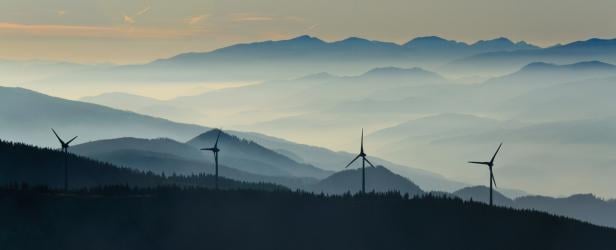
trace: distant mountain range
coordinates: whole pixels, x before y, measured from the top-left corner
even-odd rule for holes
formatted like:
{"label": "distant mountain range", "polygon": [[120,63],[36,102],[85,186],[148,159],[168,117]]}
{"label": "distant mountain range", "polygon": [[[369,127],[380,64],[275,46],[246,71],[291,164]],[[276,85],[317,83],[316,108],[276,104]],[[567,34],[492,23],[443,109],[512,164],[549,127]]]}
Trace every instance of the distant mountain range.
{"label": "distant mountain range", "polygon": [[507,38],[502,37],[489,40],[484,40],[478,41],[472,44],[451,40],[449,40],[436,36],[429,36],[425,37],[420,37],[413,39],[401,46],[412,50],[416,53],[426,56],[430,54],[436,53],[440,55],[459,56],[467,56],[473,54],[500,51],[529,50],[536,49],[540,49],[540,47],[522,41],[515,43]]}
{"label": "distant mountain range", "polygon": [[[317,38],[308,36],[301,36],[288,40],[268,41],[234,45],[209,52],[191,52],[164,59],[159,59],[147,64],[106,67],[100,71],[87,71],[95,79],[105,79],[112,75],[129,81],[152,82],[169,81],[220,80],[224,79],[232,80],[279,79],[327,71],[335,65],[337,74],[356,74],[371,68],[387,66],[408,67],[424,67],[454,74],[478,74],[488,71],[490,75],[509,73],[527,64],[538,61],[562,64],[597,60],[616,64],[616,39],[592,39],[544,48],[537,47],[522,41],[515,43],[506,38],[481,41],[471,44],[449,40],[434,36],[416,38],[404,44],[399,44],[355,38],[351,38],[334,42],[326,42]],[[57,80],[89,80],[84,76],[68,74],[65,78],[61,77]],[[284,65],[286,69],[284,72],[273,70]]]}
{"label": "distant mountain range", "polygon": [[453,41],[434,36],[416,38],[404,44],[400,45],[393,43],[377,41],[371,41],[363,38],[353,37],[333,42],[326,42],[318,38],[305,35],[288,40],[268,41],[234,45],[209,52],[181,54],[167,59],[156,60],[153,64],[173,64],[177,63],[192,64],[251,61],[266,57],[270,61],[311,61],[317,59],[324,59],[328,57],[336,61],[348,61],[361,58],[384,59],[390,60],[407,59],[435,52],[441,54],[447,54],[451,57],[455,57],[487,52],[538,49],[538,47],[523,42],[515,43],[506,38],[498,38],[493,40],[481,41],[471,45],[461,42]]}
{"label": "distant mountain range", "polygon": [[[26,75],[38,75],[19,79],[19,75],[0,78],[1,82],[29,82],[35,85],[47,83],[103,83],[118,79],[132,83],[218,81],[245,81],[285,79],[327,71],[331,73],[344,75],[357,74],[373,68],[390,66],[407,68],[420,67],[438,71],[447,75],[461,75],[466,76],[485,75],[492,76],[510,73],[530,63],[537,62],[568,64],[584,61],[601,61],[609,63],[616,63],[616,39],[600,39],[596,38],[543,48],[522,41],[514,42],[504,37],[480,41],[470,44],[434,36],[419,37],[402,44],[371,40],[355,37],[333,42],[327,42],[315,37],[305,35],[286,40],[264,41],[234,45],[207,52],[189,52],[139,65],[73,65],[65,63],[32,63]],[[0,61],[0,71],[15,72],[23,62]],[[276,70],[285,66],[285,71]]]}
{"label": "distant mountain range", "polygon": [[[124,65],[62,75],[49,78],[45,82],[101,82],[117,79],[130,82],[167,82],[216,80],[264,80],[289,78],[326,71],[332,68],[336,68],[336,74],[355,74],[377,67],[389,66],[406,67],[424,67],[433,68],[454,60],[482,53],[503,51],[536,50],[541,48],[524,42],[513,42],[505,37],[468,44],[433,36],[416,38],[404,44],[376,41],[353,37],[339,41],[327,42],[315,37],[305,35],[287,40],[267,41],[233,45],[208,52],[190,52],[140,65]],[[282,66],[286,67],[284,71],[276,70]]]}
{"label": "distant mountain range", "polygon": [[562,45],[558,45],[546,48],[533,50],[505,51],[490,52],[482,53],[456,60],[447,65],[444,69],[449,72],[469,72],[473,71],[480,72],[484,72],[489,71],[497,74],[511,72],[512,69],[519,68],[527,64],[534,62],[544,62],[562,64],[569,64],[584,61],[601,61],[613,64],[616,64],[616,39],[602,39],[594,38],[583,41],[578,41]]}

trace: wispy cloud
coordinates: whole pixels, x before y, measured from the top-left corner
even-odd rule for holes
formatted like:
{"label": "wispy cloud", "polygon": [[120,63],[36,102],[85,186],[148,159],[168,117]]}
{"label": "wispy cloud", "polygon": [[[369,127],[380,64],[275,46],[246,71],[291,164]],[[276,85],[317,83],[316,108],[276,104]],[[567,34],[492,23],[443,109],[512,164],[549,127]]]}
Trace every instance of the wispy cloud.
{"label": "wispy cloud", "polygon": [[274,20],[274,18],[270,16],[266,16],[256,15],[245,13],[237,13],[231,15],[231,20],[235,22],[253,22],[270,21]]}
{"label": "wispy cloud", "polygon": [[134,24],[135,23],[135,19],[129,16],[125,15],[123,17],[123,21],[126,23],[130,24]]}
{"label": "wispy cloud", "polygon": [[11,34],[47,37],[66,37],[111,38],[178,38],[194,36],[204,34],[206,31],[202,29],[176,29],[154,28],[143,28],[131,26],[129,27],[123,26],[93,26],[71,25],[58,25],[40,24],[36,25],[13,23],[0,23],[0,35],[11,35]]}
{"label": "wispy cloud", "polygon": [[137,12],[136,15],[139,16],[144,14],[148,12],[151,8],[151,6],[148,6],[143,9]]}
{"label": "wispy cloud", "polygon": [[132,16],[126,15],[123,16],[123,21],[128,24],[132,24],[136,23],[136,18],[145,14],[151,9],[151,6],[146,6],[146,7],[140,10],[133,15]]}
{"label": "wispy cloud", "polygon": [[192,25],[197,24],[201,22],[206,19],[207,19],[208,15],[204,14],[203,15],[193,16],[186,18],[185,21],[188,24]]}

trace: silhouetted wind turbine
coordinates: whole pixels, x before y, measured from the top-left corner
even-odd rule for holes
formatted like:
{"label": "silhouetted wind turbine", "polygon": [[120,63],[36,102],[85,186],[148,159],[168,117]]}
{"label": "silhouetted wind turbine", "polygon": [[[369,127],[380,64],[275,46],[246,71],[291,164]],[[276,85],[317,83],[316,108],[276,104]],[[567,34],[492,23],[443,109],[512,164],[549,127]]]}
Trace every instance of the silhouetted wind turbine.
{"label": "silhouetted wind turbine", "polygon": [[367,162],[370,166],[374,167],[374,165],[365,157],[367,156],[364,151],[363,142],[363,130],[362,128],[361,142],[360,153],[348,164],[347,165],[345,168],[347,168],[360,157],[362,158],[362,193],[365,193],[365,163]]}
{"label": "silhouetted wind turbine", "polygon": [[67,142],[64,142],[59,136],[53,128],[52,127],[52,131],[61,144],[61,147],[64,154],[64,178],[64,190],[68,192],[68,152],[69,144],[77,138],[77,136],[74,137]]}
{"label": "silhouetted wind turbine", "polygon": [[219,138],[222,131],[220,128],[218,131],[218,133],[214,146],[210,148],[203,148],[200,150],[211,151],[212,151],[214,155],[215,163],[215,188],[218,189],[218,152],[221,150],[217,147],[219,139]]}
{"label": "silhouetted wind turbine", "polygon": [[489,162],[480,162],[470,161],[467,163],[479,164],[483,165],[487,165],[489,167],[490,175],[490,206],[494,205],[493,204],[493,189],[492,185],[494,184],[494,187],[496,187],[496,184],[495,179],[493,174],[493,170],[494,162],[495,158],[499,151],[503,143],[500,143],[500,144],[496,151]]}

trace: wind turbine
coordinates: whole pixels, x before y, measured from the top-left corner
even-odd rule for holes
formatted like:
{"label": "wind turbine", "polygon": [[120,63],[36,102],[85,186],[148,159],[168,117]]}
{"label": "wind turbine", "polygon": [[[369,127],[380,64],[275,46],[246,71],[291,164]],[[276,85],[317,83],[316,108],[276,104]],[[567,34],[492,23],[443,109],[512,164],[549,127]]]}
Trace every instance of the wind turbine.
{"label": "wind turbine", "polygon": [[220,150],[217,145],[218,145],[219,138],[222,131],[220,128],[218,131],[218,133],[214,146],[210,148],[203,148],[200,150],[211,151],[212,151],[214,155],[215,163],[215,188],[218,189],[218,153]]}
{"label": "wind turbine", "polygon": [[52,131],[61,144],[62,151],[64,154],[64,190],[68,192],[68,152],[69,144],[74,141],[77,137],[77,136],[74,137],[67,142],[65,142],[61,139],[53,128],[52,127]]}
{"label": "wind turbine", "polygon": [[490,206],[494,205],[493,204],[493,186],[492,188],[493,183],[495,188],[496,186],[496,184],[495,179],[493,173],[494,160],[500,149],[503,143],[502,144],[501,142],[496,151],[489,162],[480,162],[470,161],[467,163],[477,164],[486,165],[489,167],[490,175]]}
{"label": "wind turbine", "polygon": [[366,194],[365,193],[365,163],[367,163],[374,168],[374,165],[365,157],[367,156],[364,151],[363,142],[363,130],[362,128],[361,142],[360,153],[348,164],[347,164],[345,168],[347,168],[359,158],[361,157],[362,159],[362,193]]}

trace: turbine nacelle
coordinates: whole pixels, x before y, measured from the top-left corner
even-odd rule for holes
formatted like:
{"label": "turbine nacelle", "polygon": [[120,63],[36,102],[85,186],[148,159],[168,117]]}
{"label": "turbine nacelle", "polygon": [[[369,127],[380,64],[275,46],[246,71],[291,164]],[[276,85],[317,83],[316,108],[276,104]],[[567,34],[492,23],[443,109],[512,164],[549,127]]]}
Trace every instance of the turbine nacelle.
{"label": "turbine nacelle", "polygon": [[219,140],[222,130],[220,129],[218,129],[218,132],[216,140],[214,146],[209,148],[201,148],[200,150],[208,151],[212,151],[214,153],[218,153],[220,150],[217,145],[218,145]]}
{"label": "turbine nacelle", "polygon": [[60,138],[60,137],[53,128],[51,129],[54,134],[60,143],[63,150],[64,149],[68,149],[70,145],[77,137],[78,136],[73,137],[73,138],[66,142]]}
{"label": "turbine nacelle", "polygon": [[496,151],[489,162],[483,162],[473,161],[469,161],[468,163],[484,165],[486,165],[491,168],[490,169],[494,166],[494,162],[495,158],[499,151],[502,146],[503,143],[500,143]]}

